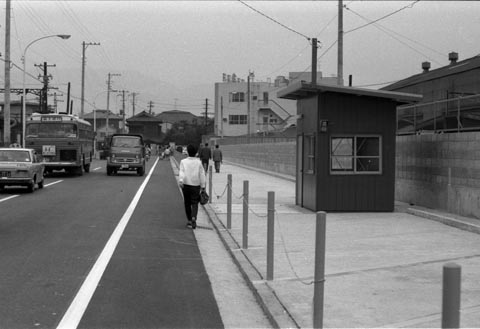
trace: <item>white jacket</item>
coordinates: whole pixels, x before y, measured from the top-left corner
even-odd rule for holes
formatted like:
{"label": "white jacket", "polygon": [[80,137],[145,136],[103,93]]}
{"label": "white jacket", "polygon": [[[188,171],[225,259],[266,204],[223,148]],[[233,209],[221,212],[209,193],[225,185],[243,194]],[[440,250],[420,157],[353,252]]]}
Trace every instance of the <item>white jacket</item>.
{"label": "white jacket", "polygon": [[206,187],[206,180],[205,171],[199,158],[193,157],[188,157],[180,160],[179,175],[179,183],[186,185]]}

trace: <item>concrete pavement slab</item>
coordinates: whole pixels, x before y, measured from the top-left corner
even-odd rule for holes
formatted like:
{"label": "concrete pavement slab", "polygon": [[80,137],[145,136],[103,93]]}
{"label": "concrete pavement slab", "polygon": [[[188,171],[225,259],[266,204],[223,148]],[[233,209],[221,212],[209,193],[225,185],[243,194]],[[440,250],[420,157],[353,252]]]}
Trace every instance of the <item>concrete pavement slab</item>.
{"label": "concrete pavement slab", "polygon": [[[403,212],[386,213],[327,213],[324,327],[441,327],[442,268],[445,263],[452,261],[462,266],[461,327],[480,327],[480,235],[457,227]],[[241,263],[243,267],[250,266],[254,269],[245,270],[247,281],[250,273],[256,273],[250,282],[253,289],[261,284],[263,293],[266,286],[277,299],[275,306],[285,308],[276,324],[281,327],[313,327],[313,287],[316,214],[295,205],[295,183],[290,180],[231,164],[223,164],[221,173],[212,175],[212,203],[206,207],[211,217],[216,217],[219,233],[234,240],[230,245],[233,258],[240,254],[248,260]],[[274,279],[266,281],[267,191],[275,191],[275,202]],[[243,180],[249,180],[249,209],[248,248],[242,249]],[[232,175],[232,229],[226,230],[227,208],[226,187],[228,174]],[[271,298],[265,298],[266,303],[273,303]],[[473,225],[479,224],[473,219]]]}

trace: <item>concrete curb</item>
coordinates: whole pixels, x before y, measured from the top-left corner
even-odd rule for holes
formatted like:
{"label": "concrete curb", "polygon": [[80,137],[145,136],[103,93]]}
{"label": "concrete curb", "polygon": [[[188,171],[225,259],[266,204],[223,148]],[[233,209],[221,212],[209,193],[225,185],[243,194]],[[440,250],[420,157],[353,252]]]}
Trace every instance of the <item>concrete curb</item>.
{"label": "concrete curb", "polygon": [[263,310],[273,327],[278,328],[300,328],[288,311],[278,298],[275,293],[250,261],[243,251],[217,216],[209,204],[203,206],[207,214],[211,223],[234,262],[241,273],[245,281],[253,293],[257,301]]}
{"label": "concrete curb", "polygon": [[415,207],[410,207],[406,209],[407,213],[420,217],[440,222],[440,223],[454,227],[463,230],[478,234],[480,234],[480,220],[452,215],[445,213],[439,213],[427,208]]}

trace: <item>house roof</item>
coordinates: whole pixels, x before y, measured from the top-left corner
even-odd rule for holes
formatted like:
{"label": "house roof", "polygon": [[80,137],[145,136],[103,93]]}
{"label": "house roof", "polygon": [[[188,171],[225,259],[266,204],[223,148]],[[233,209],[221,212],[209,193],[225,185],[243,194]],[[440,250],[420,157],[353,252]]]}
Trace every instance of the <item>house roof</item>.
{"label": "house roof", "polygon": [[[107,110],[95,110],[95,118],[98,119],[106,119],[107,113]],[[109,119],[120,120],[123,118],[120,115],[112,113],[111,111],[108,111],[109,113],[108,117]],[[93,120],[94,118],[94,111],[87,113],[84,114],[83,119],[89,119]]]}
{"label": "house roof", "polygon": [[422,95],[407,93],[396,92],[359,88],[317,83],[318,84],[313,85],[304,81],[300,81],[290,85],[282,90],[278,91],[277,95],[279,98],[292,99],[296,100],[308,97],[312,95],[327,92],[347,94],[350,94],[358,96],[366,96],[391,99],[399,103],[408,103],[420,101],[423,97]]}
{"label": "house roof", "polygon": [[470,71],[476,69],[480,69],[480,56],[474,56],[474,57],[453,63],[443,67],[425,72],[420,73],[381,88],[383,90],[396,90],[430,80],[434,80],[451,75],[457,74],[466,71]]}
{"label": "house roof", "polygon": [[186,111],[173,110],[171,111],[166,111],[162,112],[155,117],[159,118],[161,121],[165,122],[174,123],[178,122],[185,121],[191,122],[193,120],[197,120],[200,118],[191,113]]}
{"label": "house roof", "polygon": [[163,121],[162,120],[155,116],[145,111],[142,111],[134,116],[126,120],[126,121],[130,123],[137,122],[154,122],[158,123]]}

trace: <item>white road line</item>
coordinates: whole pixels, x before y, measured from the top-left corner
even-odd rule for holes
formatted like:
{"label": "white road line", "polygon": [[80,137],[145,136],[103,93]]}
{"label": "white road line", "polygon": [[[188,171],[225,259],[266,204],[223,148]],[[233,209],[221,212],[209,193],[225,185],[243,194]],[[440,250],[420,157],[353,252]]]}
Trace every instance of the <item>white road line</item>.
{"label": "white road line", "polygon": [[0,202],[3,202],[8,200],[19,196],[20,195],[13,195],[2,199],[0,199]]}
{"label": "white road line", "polygon": [[95,171],[101,169],[103,167],[98,167],[96,168],[92,169]]}
{"label": "white road line", "polygon": [[94,265],[82,285],[74,299],[56,329],[73,329],[77,327],[93,295],[104,272],[128,223],[148,182],[158,161],[157,158],[149,173],[140,187],[126,211],[121,219]]}
{"label": "white road line", "polygon": [[45,187],[51,186],[61,182],[63,182],[63,180],[57,180],[59,181],[55,181],[45,185]]}
{"label": "white road line", "polygon": [[[0,202],[3,202],[16,197],[21,196],[19,195],[13,195],[2,199],[0,199]],[[56,181],[45,185],[45,187],[47,187],[61,182],[64,180],[58,180],[60,181]]]}

